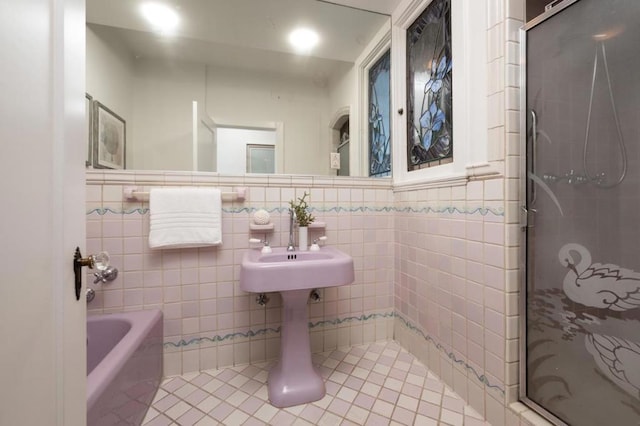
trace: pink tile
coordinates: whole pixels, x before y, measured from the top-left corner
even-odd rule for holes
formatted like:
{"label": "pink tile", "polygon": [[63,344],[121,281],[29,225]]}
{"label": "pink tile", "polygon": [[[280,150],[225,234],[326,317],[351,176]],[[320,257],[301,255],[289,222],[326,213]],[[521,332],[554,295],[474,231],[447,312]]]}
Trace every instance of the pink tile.
{"label": "pink tile", "polygon": [[198,317],[200,313],[199,312],[199,303],[196,301],[188,301],[182,303],[182,314],[183,318],[185,318]]}
{"label": "pink tile", "polygon": [[504,246],[500,245],[488,244],[484,244],[484,262],[489,265],[501,268],[504,267]]}
{"label": "pink tile", "polygon": [[199,282],[202,283],[215,283],[217,280],[217,271],[215,267],[206,267],[204,268],[200,268],[199,271]]}
{"label": "pink tile", "polygon": [[199,281],[198,269],[194,268],[190,268],[188,269],[182,269],[181,272],[181,279],[183,284],[197,284]]}
{"label": "pink tile", "polygon": [[252,415],[264,404],[264,402],[257,398],[253,396],[251,396],[243,402],[239,407],[240,409],[249,414]]}
{"label": "pink tile", "polygon": [[327,394],[333,396],[337,395],[341,387],[341,385],[334,382],[330,380],[327,380],[325,384]]}
{"label": "pink tile", "polygon": [[142,221],[138,220],[124,220],[122,223],[122,233],[124,237],[143,236],[142,227]]}
{"label": "pink tile", "polygon": [[123,294],[124,306],[141,306],[143,303],[143,289],[126,289]]}
{"label": "pink tile", "polygon": [[101,227],[102,222],[101,221],[91,220],[87,220],[86,223],[86,238],[95,238],[97,239],[102,237],[102,225]]}
{"label": "pink tile", "polygon": [[233,325],[233,314],[221,314],[217,316],[217,318],[218,326],[220,330],[232,330],[234,326]]}
{"label": "pink tile", "polygon": [[210,375],[205,373],[202,373],[196,377],[189,382],[196,386],[201,387],[205,385],[210,382],[214,378]]}
{"label": "pink tile", "polygon": [[171,419],[166,416],[162,414],[160,414],[147,423],[145,423],[145,426],[168,426],[174,423]]}
{"label": "pink tile", "polygon": [[407,372],[403,370],[396,368],[392,368],[389,373],[388,376],[395,379],[402,381],[404,381],[407,375]]}
{"label": "pink tile", "polygon": [[191,426],[193,425],[205,416],[205,414],[195,408],[192,408],[177,419],[177,423],[182,426]]}
{"label": "pink tile", "polygon": [[107,290],[102,292],[103,300],[103,304],[104,308],[117,308],[122,307],[124,302],[123,297],[123,290]]}
{"label": "pink tile", "polygon": [[445,395],[442,402],[442,407],[458,413],[463,413],[465,404],[464,403],[461,399],[457,398],[453,398],[449,396]]}
{"label": "pink tile", "polygon": [[418,386],[414,385],[410,383],[405,383],[402,389],[402,394],[414,397],[415,398],[420,398],[422,392],[422,388]]}
{"label": "pink tile", "polygon": [[153,271],[145,270],[143,274],[144,287],[159,287],[163,285],[162,275],[161,271]]}
{"label": "pink tile", "polygon": [[217,314],[217,303],[215,299],[211,299],[209,300],[201,300],[200,303],[200,314],[203,315],[213,315]]}
{"label": "pink tile", "polygon": [[504,243],[504,224],[500,223],[484,222],[484,241],[488,243],[503,245]]}
{"label": "pink tile", "polygon": [[489,309],[485,309],[484,319],[485,321],[484,326],[489,330],[501,336],[504,336],[505,328],[504,319],[504,315]]}
{"label": "pink tile", "polygon": [[143,251],[143,241],[142,237],[127,237],[123,239],[123,245],[124,253],[129,254],[141,254]]}
{"label": "pink tile", "polygon": [[371,372],[367,379],[367,381],[378,385],[383,385],[385,381],[385,376],[382,375],[376,372]]}
{"label": "pink tile", "polygon": [[350,364],[342,362],[336,367],[336,369],[334,370],[339,371],[348,375],[353,371],[354,366]]}
{"label": "pink tile", "polygon": [[349,376],[349,378],[345,381],[344,385],[348,387],[357,391],[359,391],[364,383],[364,380],[358,378],[353,376]]}
{"label": "pink tile", "polygon": [[229,404],[225,402],[223,402],[208,413],[210,416],[221,422],[234,411],[234,407]]}
{"label": "pink tile", "polygon": [[187,249],[181,251],[181,259],[180,263],[182,269],[191,268],[196,268],[199,266],[198,261],[198,249]]}
{"label": "pink tile", "polygon": [[418,413],[433,419],[439,419],[441,407],[437,405],[424,401],[420,401],[418,408]]}
{"label": "pink tile", "polygon": [[354,402],[355,405],[363,408],[366,410],[370,410],[373,405],[375,401],[376,400],[372,397],[368,395],[363,393],[359,393],[355,399]]}
{"label": "pink tile", "polygon": [[118,255],[123,254],[123,241],[121,237],[114,238],[102,238],[102,250],[107,252],[111,255]]}
{"label": "pink tile", "polygon": [[123,235],[122,221],[115,221],[104,220],[102,223],[102,237],[107,238],[111,238],[122,237]]}
{"label": "pink tile", "polygon": [[222,298],[218,297],[217,302],[217,312],[221,314],[234,312],[233,311],[233,302],[232,298]]}
{"label": "pink tile", "polygon": [[162,303],[163,299],[163,293],[161,288],[145,288],[143,292],[144,304],[158,304]]}
{"label": "pink tile", "polygon": [[301,418],[306,420],[313,424],[317,424],[319,420],[324,413],[324,410],[312,404],[307,404],[300,414]]}
{"label": "pink tile", "polygon": [[[204,333],[209,332],[213,332],[218,329],[217,328],[217,317],[214,315],[210,316],[201,316],[199,317],[200,325],[200,331]],[[201,311],[201,315],[203,315],[202,313]]]}
{"label": "pink tile", "polygon": [[[162,412],[166,411],[181,400],[171,393],[160,400],[155,403],[153,405],[155,409]],[[166,389],[166,387],[162,388]]]}
{"label": "pink tile", "polygon": [[142,255],[138,254],[126,254],[123,258],[123,268],[122,266],[123,271],[139,271],[143,269]]}
{"label": "pink tile", "polygon": [[182,299],[184,301],[190,301],[199,300],[199,286],[197,285],[184,285],[181,287]]}
{"label": "pink tile", "polygon": [[349,409],[350,405],[349,403],[339,398],[334,398],[333,400],[328,407],[327,410],[338,415],[343,418]]}
{"label": "pink tile", "polygon": [[202,389],[197,389],[191,393],[183,399],[191,405],[196,406],[202,401],[210,395]]}
{"label": "pink tile", "polygon": [[295,422],[296,418],[291,414],[283,410],[280,410],[270,421],[272,424],[277,425],[283,425],[281,426],[291,425]]}
{"label": "pink tile", "polygon": [[164,289],[164,302],[167,303],[180,302],[181,300],[181,288],[178,286],[165,286]]}
{"label": "pink tile", "polygon": [[378,398],[383,400],[392,404],[394,404],[398,401],[399,393],[390,389],[383,387],[380,392],[378,396]]}
{"label": "pink tile", "polygon": [[375,413],[371,413],[367,419],[366,425],[369,426],[388,426],[390,422],[388,418],[379,415]]}
{"label": "pink tile", "polygon": [[404,425],[413,425],[415,416],[415,413],[405,409],[401,407],[396,407],[392,415],[392,419]]}

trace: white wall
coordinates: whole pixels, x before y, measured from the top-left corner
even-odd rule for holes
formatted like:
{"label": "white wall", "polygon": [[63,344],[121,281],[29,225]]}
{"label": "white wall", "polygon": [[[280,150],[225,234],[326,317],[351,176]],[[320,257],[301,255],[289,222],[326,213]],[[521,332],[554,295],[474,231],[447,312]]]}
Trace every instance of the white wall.
{"label": "white wall", "polygon": [[[126,137],[128,144],[132,137],[133,109],[132,99],[133,88],[134,58],[130,52],[121,46],[122,44],[108,34],[97,28],[86,26],[86,92],[126,121]],[[129,152],[127,152],[127,168],[131,164]]]}
{"label": "white wall", "polygon": [[318,174],[325,175],[330,172],[328,157],[326,162],[321,162],[317,159],[328,152],[327,145],[330,140],[328,125],[330,113],[328,107],[329,100],[326,87],[308,80],[293,81],[289,78],[257,72],[215,67],[209,67],[207,78],[207,111],[214,121],[249,126],[253,123],[276,122],[284,122],[284,173],[299,174]]}
{"label": "white wall", "polygon": [[132,151],[132,160],[129,168],[151,170],[193,170],[193,101],[197,101],[200,109],[205,107],[205,68],[204,64],[167,62],[154,59],[136,59],[135,66],[133,100]]}
{"label": "white wall", "polygon": [[218,128],[217,131],[218,156],[217,169],[219,173],[226,174],[242,174],[246,173],[246,155],[247,145],[251,144],[272,145],[276,145],[276,134],[275,130],[260,130],[227,128]]}

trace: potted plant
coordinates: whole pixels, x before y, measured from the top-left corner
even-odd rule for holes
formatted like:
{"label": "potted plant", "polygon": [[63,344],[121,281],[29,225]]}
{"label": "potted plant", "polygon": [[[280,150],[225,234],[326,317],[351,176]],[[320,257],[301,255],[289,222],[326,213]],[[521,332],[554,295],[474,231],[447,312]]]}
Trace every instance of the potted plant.
{"label": "potted plant", "polygon": [[298,234],[299,238],[299,250],[306,251],[308,246],[308,226],[316,219],[308,212],[308,204],[306,199],[309,194],[305,191],[302,197],[297,199],[297,203],[292,200],[290,202],[290,207],[295,213],[296,222],[299,228]]}

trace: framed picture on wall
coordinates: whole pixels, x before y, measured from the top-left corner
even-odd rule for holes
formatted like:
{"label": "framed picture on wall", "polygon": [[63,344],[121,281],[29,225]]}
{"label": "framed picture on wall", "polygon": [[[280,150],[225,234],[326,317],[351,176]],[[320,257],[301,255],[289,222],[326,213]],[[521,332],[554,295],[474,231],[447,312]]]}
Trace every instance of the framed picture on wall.
{"label": "framed picture on wall", "polygon": [[87,148],[88,146],[87,154],[87,158],[85,162],[85,166],[89,168],[92,164],[93,152],[93,146],[92,142],[93,136],[93,111],[92,104],[93,100],[92,96],[85,92],[85,113],[87,129]]}
{"label": "framed picture on wall", "polygon": [[93,129],[93,166],[97,168],[125,169],[126,138],[126,122],[122,118],[98,101],[93,101],[93,120],[94,124]]}

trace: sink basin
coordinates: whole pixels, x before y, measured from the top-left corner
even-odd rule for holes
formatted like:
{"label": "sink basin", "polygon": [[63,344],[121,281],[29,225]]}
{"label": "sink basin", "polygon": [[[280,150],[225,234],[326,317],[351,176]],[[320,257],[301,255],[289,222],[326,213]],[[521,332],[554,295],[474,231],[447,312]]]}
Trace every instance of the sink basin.
{"label": "sink basin", "polygon": [[287,252],[285,247],[272,248],[272,253],[264,254],[258,249],[248,250],[243,256],[240,273],[240,288],[245,291],[258,293],[319,288],[349,284],[354,281],[354,274],[353,259],[345,253],[333,247],[323,247],[318,251],[301,251]]}

